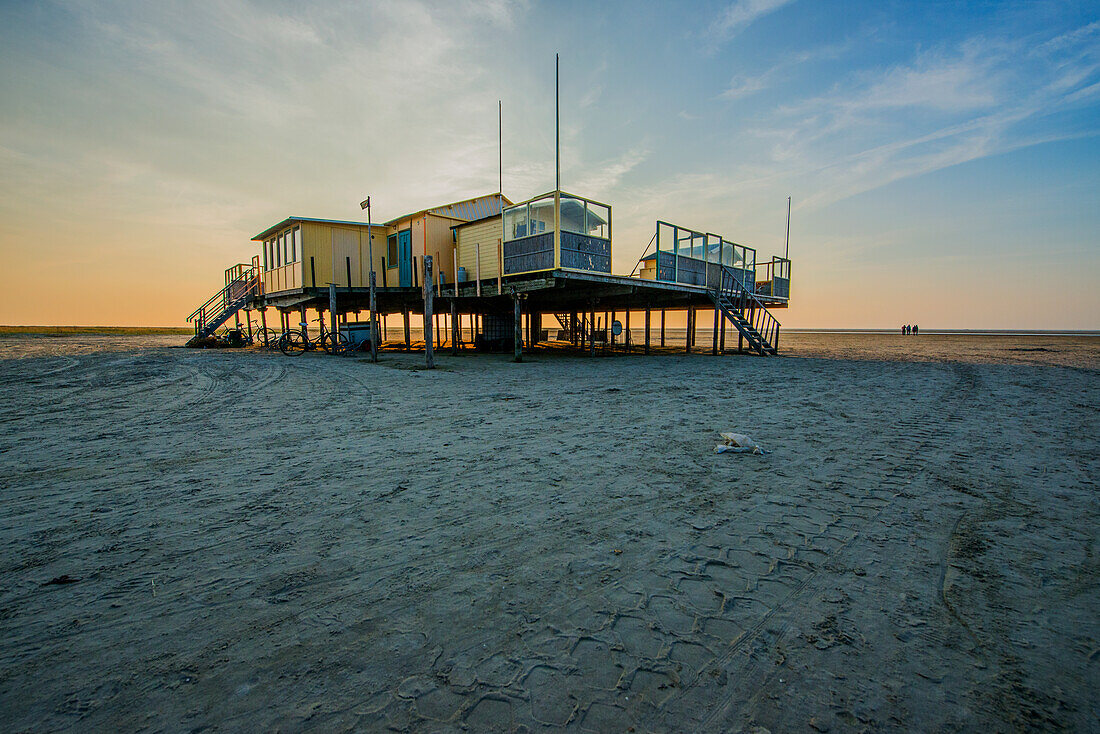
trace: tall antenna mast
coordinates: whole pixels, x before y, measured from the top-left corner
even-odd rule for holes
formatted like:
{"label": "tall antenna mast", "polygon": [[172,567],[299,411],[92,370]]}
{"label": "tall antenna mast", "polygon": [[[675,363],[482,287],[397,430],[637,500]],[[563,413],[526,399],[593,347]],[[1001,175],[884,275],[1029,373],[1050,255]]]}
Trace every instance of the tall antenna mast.
{"label": "tall antenna mast", "polygon": [[498,99],[498,144],[499,162],[498,177],[498,193],[502,195],[502,178],[503,174],[502,153],[502,101]]}
{"label": "tall antenna mast", "polygon": [[787,220],[786,235],[785,258],[789,260],[789,236],[790,222],[791,202],[791,198],[792,197],[788,196],[788,207]]}
{"label": "tall antenna mast", "polygon": [[556,190],[560,190],[560,122],[559,99],[559,54],[555,54],[555,142],[556,164]]}

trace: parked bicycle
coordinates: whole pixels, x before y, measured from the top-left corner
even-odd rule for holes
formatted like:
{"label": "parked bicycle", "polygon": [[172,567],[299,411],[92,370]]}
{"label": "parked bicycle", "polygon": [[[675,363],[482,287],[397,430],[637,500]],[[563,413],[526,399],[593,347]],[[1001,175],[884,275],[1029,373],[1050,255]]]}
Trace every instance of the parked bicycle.
{"label": "parked bicycle", "polygon": [[346,335],[340,332],[332,332],[326,326],[324,317],[315,319],[319,324],[319,336],[315,339],[310,339],[306,322],[300,323],[301,329],[285,332],[279,339],[278,345],[281,352],[289,356],[297,356],[307,351],[312,351],[319,348],[330,354],[341,355],[349,352],[350,344]]}

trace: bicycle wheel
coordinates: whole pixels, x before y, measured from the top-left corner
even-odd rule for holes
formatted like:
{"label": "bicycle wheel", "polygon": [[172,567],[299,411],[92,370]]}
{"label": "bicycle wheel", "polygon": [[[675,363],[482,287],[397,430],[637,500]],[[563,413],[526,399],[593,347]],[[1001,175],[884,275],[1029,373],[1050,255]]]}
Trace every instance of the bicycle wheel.
{"label": "bicycle wheel", "polygon": [[322,343],[322,347],[328,354],[340,355],[348,352],[349,342],[347,336],[342,333],[326,333],[323,338]]}
{"label": "bicycle wheel", "polygon": [[274,347],[279,337],[275,330],[270,328],[265,328],[260,331],[259,340],[262,345],[266,347]]}
{"label": "bicycle wheel", "polygon": [[293,356],[297,356],[305,352],[307,341],[305,335],[298,331],[291,331],[282,335],[279,340],[279,349],[284,355]]}

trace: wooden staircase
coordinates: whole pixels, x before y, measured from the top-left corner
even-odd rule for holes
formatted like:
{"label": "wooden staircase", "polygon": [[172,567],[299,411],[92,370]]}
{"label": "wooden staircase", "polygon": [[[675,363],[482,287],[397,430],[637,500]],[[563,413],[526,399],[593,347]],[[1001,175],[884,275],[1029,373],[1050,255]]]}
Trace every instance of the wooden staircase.
{"label": "wooden staircase", "polygon": [[723,265],[719,286],[710,292],[711,299],[726,318],[737,328],[750,350],[762,356],[777,355],[778,349],[780,323],[754,294],[755,284],[743,284],[741,272]]}
{"label": "wooden staircase", "polygon": [[246,306],[260,290],[260,271],[258,263],[249,264],[238,264],[226,270],[226,285],[188,317],[186,321],[194,323],[195,336],[187,342],[187,346],[192,346],[213,335],[217,329],[238,311]]}

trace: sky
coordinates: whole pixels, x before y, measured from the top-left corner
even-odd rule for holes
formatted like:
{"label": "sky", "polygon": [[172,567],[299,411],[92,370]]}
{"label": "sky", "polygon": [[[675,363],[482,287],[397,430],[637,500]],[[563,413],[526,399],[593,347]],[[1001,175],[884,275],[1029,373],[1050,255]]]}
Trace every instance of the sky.
{"label": "sky", "polygon": [[893,328],[1100,329],[1100,4],[1093,2],[810,2],[806,0],[736,0],[732,2],[386,2],[0,2],[0,324],[177,325],[222,284],[222,270],[259,252],[250,237],[289,215],[361,220],[360,200],[371,195],[375,220],[498,190],[497,101],[503,102],[503,192],[515,201],[554,189],[554,53],[560,53],[562,189],[613,205],[615,273],[628,273],[650,243],[657,219],[722,236],[757,249],[759,261],[783,253],[788,195],[791,199],[792,304],[779,318],[787,328]]}

